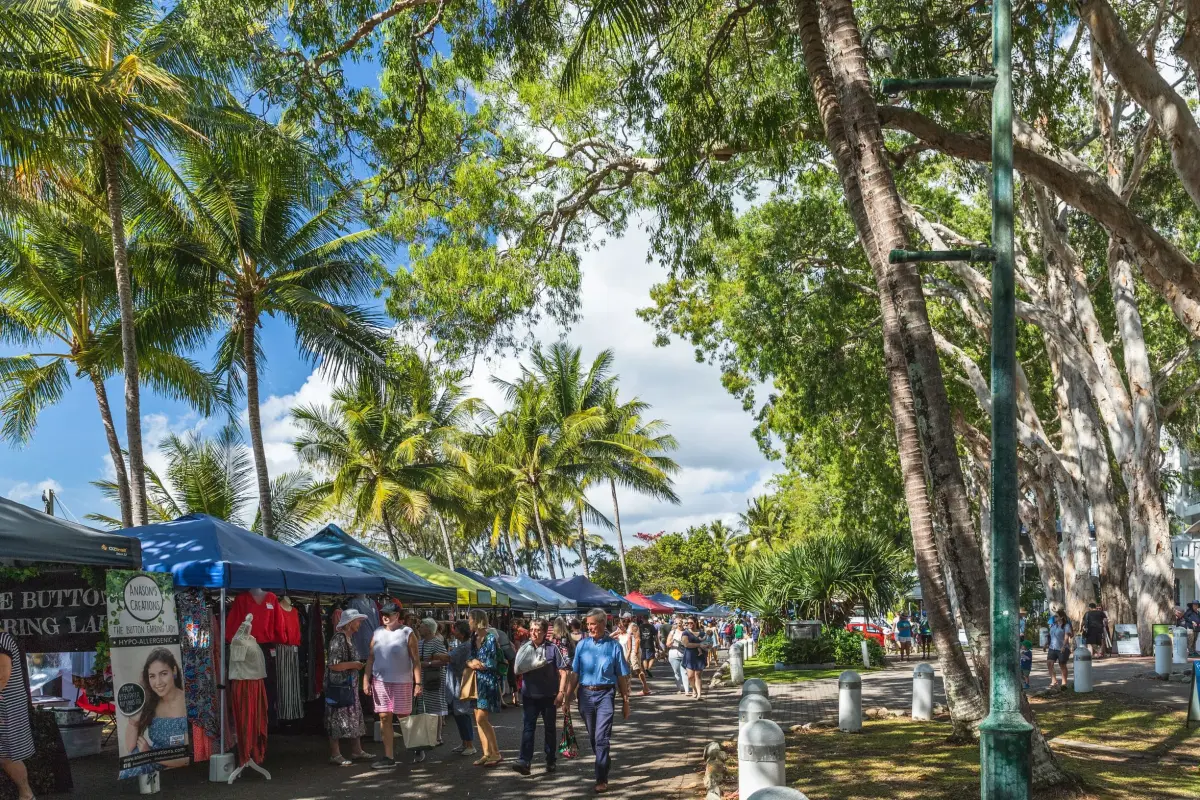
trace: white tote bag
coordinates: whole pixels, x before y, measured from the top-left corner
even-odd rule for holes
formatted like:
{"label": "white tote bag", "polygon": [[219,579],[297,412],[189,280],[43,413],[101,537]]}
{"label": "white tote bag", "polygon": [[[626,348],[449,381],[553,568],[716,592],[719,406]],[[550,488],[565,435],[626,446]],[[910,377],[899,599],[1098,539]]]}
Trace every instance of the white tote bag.
{"label": "white tote bag", "polygon": [[414,714],[399,720],[403,741],[406,748],[410,750],[428,750],[436,746],[439,726],[438,716],[430,714]]}

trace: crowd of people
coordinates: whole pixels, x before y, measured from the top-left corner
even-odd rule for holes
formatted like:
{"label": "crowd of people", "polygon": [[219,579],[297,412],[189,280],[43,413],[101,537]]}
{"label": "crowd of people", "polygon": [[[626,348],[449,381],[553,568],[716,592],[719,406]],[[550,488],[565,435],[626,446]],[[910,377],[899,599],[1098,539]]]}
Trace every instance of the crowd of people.
{"label": "crowd of people", "polygon": [[[655,664],[666,658],[677,693],[695,701],[703,700],[702,671],[715,662],[718,649],[740,638],[758,638],[757,623],[739,620],[701,622],[695,617],[657,618],[626,613],[612,621],[603,610],[594,609],[581,618],[515,619],[495,628],[484,610],[474,609],[460,620],[422,619],[390,602],[381,607],[382,624],[372,633],[367,653],[356,652],[354,639],[367,617],[350,609],[342,613],[328,647],[325,721],[332,765],[341,766],[368,761],[375,770],[393,770],[398,764],[393,725],[399,722],[414,762],[421,762],[429,748],[443,745],[447,717],[453,721],[460,741],[451,751],[474,759],[477,768],[495,768],[503,762],[490,717],[510,705],[522,707],[523,725],[519,754],[510,767],[521,776],[532,774],[537,724],[542,723],[545,770],[554,773],[558,757],[578,755],[572,721],[572,708],[582,717],[595,758],[595,790],[607,792],[610,766],[609,745],[615,714],[631,715],[630,698],[635,683],[643,696],[651,695]],[[381,723],[382,756],[364,751],[361,738],[367,734],[364,702],[349,702],[343,687],[360,688]],[[413,746],[405,725],[419,714],[437,718],[435,740]],[[349,742],[349,752],[343,755],[342,742]]]}

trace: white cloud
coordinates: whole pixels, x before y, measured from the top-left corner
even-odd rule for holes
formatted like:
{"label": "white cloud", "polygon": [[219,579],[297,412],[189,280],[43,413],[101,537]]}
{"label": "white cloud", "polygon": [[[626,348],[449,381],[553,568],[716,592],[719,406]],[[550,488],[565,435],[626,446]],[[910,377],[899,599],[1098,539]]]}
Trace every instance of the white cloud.
{"label": "white cloud", "polygon": [[63,486],[56,480],[48,478],[36,483],[23,481],[16,483],[9,487],[6,493],[7,498],[14,501],[28,504],[32,501],[40,501],[42,493],[47,490],[52,490],[59,494],[63,493]]}

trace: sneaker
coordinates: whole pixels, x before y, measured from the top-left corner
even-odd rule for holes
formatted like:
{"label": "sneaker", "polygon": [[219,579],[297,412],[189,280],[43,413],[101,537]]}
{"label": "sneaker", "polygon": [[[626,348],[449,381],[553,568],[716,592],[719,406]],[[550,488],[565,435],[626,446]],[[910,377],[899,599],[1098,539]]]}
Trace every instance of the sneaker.
{"label": "sneaker", "polygon": [[549,761],[546,765],[546,769],[547,773],[556,773],[557,769],[557,765],[556,761]]}
{"label": "sneaker", "polygon": [[466,748],[465,744],[461,744],[451,749],[451,752],[455,754],[462,754]]}
{"label": "sneaker", "polygon": [[531,773],[531,769],[529,765],[520,762],[516,762],[511,767],[513,771],[523,776],[529,776]]}
{"label": "sneaker", "polygon": [[377,760],[371,764],[371,767],[376,770],[384,770],[393,769],[397,766],[397,762],[393,759],[385,756]]}
{"label": "sneaker", "polygon": [[465,756],[474,756],[478,754],[477,749],[472,746],[465,748],[461,750],[460,755]]}
{"label": "sneaker", "polygon": [[423,763],[426,759],[426,750],[420,750],[415,753],[413,763]]}

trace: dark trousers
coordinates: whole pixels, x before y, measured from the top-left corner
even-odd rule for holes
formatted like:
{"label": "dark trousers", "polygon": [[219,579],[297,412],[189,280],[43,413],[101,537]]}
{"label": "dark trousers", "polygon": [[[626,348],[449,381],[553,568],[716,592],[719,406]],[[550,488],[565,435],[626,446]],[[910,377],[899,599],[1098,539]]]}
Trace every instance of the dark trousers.
{"label": "dark trousers", "polygon": [[538,717],[542,718],[544,730],[544,748],[547,764],[555,763],[557,754],[556,721],[557,708],[554,703],[554,698],[534,698],[522,696],[523,728],[519,759],[520,764],[528,765],[532,763],[535,736]]}
{"label": "dark trousers", "polygon": [[595,755],[596,783],[607,783],[610,766],[610,740],[614,717],[615,688],[589,689],[581,687],[579,691],[579,709],[590,738],[592,748]]}
{"label": "dark trousers", "polygon": [[473,744],[474,738],[473,717],[467,714],[462,714],[451,711],[451,715],[455,722],[463,745]]}

